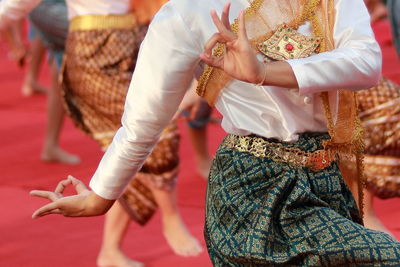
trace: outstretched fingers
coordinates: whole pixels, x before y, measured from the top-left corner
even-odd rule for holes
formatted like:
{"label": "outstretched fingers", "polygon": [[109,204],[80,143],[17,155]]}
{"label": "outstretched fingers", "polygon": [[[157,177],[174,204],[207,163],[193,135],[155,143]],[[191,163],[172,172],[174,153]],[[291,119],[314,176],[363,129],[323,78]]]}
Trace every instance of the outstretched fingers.
{"label": "outstretched fingers", "polygon": [[30,195],[38,197],[45,198],[49,200],[54,202],[60,198],[60,196],[54,192],[48,191],[38,190],[34,190],[30,192]]}
{"label": "outstretched fingers", "polygon": [[33,213],[32,218],[34,219],[48,215],[53,214],[61,214],[61,210],[60,210],[57,202],[52,202],[40,208]]}
{"label": "outstretched fingers", "polygon": [[[222,37],[224,38],[224,42],[227,42],[232,41],[236,39],[236,35],[230,30],[230,27],[229,22],[224,22],[228,25],[226,27],[225,25],[218,16],[215,10],[212,10],[211,12],[211,16],[214,23]],[[229,16],[229,14],[225,14],[225,19],[223,14],[222,19],[225,21],[229,20],[227,16]]]}
{"label": "outstretched fingers", "polygon": [[248,41],[247,31],[246,30],[245,19],[245,15],[244,11],[241,11],[239,15],[238,26],[238,36],[239,40],[243,40]]}
{"label": "outstretched fingers", "polygon": [[225,27],[230,31],[231,31],[231,27],[229,19],[229,16],[231,4],[229,1],[224,7],[223,11],[221,15],[221,20]]}

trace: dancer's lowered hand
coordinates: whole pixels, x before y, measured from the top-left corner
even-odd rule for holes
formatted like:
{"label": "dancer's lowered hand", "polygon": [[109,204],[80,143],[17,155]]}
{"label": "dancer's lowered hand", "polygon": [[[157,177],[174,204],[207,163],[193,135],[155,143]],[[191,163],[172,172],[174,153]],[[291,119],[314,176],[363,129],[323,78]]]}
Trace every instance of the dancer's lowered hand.
{"label": "dancer's lowered hand", "polygon": [[[65,180],[61,181],[57,186],[54,192],[52,191],[46,191],[34,190],[30,192],[31,195],[39,197],[46,198],[52,202],[40,208],[33,213],[32,218],[37,218],[52,214],[60,214],[66,217],[80,217],[95,216],[105,214],[113,204],[115,200],[107,200],[97,195],[91,191],[79,180],[71,176],[70,176]],[[73,186],[77,194],[70,196],[64,196],[63,193],[68,186]]]}

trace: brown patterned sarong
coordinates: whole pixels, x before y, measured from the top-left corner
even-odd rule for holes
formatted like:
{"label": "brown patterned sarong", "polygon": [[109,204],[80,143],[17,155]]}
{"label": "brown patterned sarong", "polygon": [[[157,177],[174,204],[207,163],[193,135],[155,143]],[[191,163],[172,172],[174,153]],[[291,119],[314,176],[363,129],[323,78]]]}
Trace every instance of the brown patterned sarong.
{"label": "brown patterned sarong", "polygon": [[[65,103],[68,113],[78,127],[98,142],[104,150],[110,143],[115,133],[121,125],[121,117],[123,112],[125,99],[135,65],[140,44],[148,27],[140,27],[135,25],[133,15],[89,16],[76,17],[72,20],[66,46],[65,58],[62,73],[62,85]],[[134,220],[143,226],[153,215],[157,207],[151,188],[170,190],[174,188],[177,176],[179,160],[178,154],[179,138],[178,130],[175,122],[171,122],[164,131],[159,142],[152,153],[123,196],[120,201]]]}
{"label": "brown patterned sarong", "polygon": [[365,165],[366,184],[369,190],[373,192],[377,197],[383,198],[400,197],[400,86],[387,79],[382,78],[377,86],[367,90],[360,91],[357,95],[360,111],[360,117],[365,129],[365,142],[366,146]]}

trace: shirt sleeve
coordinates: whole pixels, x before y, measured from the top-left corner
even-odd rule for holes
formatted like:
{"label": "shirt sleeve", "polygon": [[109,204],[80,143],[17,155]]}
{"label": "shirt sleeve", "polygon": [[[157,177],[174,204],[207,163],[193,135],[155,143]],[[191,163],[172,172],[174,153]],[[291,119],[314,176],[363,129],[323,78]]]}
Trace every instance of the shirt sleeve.
{"label": "shirt sleeve", "polygon": [[376,41],[370,23],[370,17],[363,1],[364,0],[337,0],[335,3],[335,14],[334,35],[335,49],[331,51],[318,54],[306,58],[300,59],[288,60],[295,74],[299,87],[299,94],[306,95],[326,91],[341,89],[358,90],[373,87],[377,82],[380,76],[382,63],[380,47]]}
{"label": "shirt sleeve", "polygon": [[193,36],[180,15],[174,6],[173,2],[168,2],[155,17],[141,46],[135,71],[133,75],[126,100],[124,113],[122,119],[122,126],[115,135],[112,143],[107,150],[90,182],[90,186],[96,194],[107,199],[118,199],[127,185],[142,165],[157,141],[163,129],[173,117],[193,77],[195,66],[199,63],[200,46],[193,41]]}
{"label": "shirt sleeve", "polygon": [[4,29],[5,28],[11,23],[20,19],[21,19],[27,15],[35,6],[39,4],[41,0],[4,0],[0,1],[0,29]]}

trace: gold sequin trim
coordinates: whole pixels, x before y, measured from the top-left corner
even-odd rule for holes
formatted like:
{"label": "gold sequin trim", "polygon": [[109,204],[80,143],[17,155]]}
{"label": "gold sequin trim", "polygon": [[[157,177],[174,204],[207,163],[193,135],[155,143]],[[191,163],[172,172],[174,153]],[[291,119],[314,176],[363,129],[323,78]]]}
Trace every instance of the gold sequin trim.
{"label": "gold sequin trim", "polygon": [[74,17],[70,22],[69,31],[88,30],[116,29],[128,29],[136,26],[137,24],[136,17],[131,13],[127,14],[117,15],[86,15]]}

